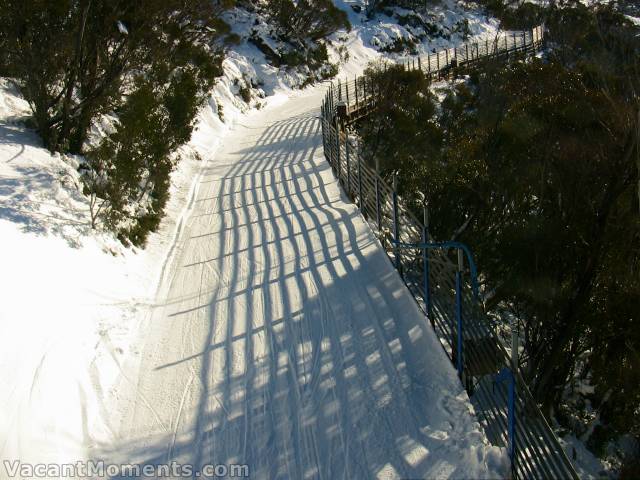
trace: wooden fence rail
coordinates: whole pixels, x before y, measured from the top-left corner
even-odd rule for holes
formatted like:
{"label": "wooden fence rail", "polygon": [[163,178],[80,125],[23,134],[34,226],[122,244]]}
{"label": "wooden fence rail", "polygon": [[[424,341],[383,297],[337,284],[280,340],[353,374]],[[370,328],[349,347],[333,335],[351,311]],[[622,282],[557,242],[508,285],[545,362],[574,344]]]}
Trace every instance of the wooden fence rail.
{"label": "wooden fence rail", "polygon": [[[481,63],[491,60],[501,60],[531,55],[541,50],[544,39],[544,28],[540,26],[529,31],[503,32],[490,39],[481,40],[422,56],[416,56],[400,60],[399,64],[409,71],[421,70],[428,77],[433,80],[441,79],[479,67]],[[338,81],[330,90],[331,95],[326,98],[330,107],[336,110],[341,119],[349,123],[367,115],[375,106],[376,97],[380,92],[370,79],[363,75],[352,80]]]}
{"label": "wooden fence rail", "polygon": [[[395,186],[382,178],[377,169],[366,164],[357,145],[346,133],[347,125],[374,110],[381,90],[370,78],[358,77],[352,81],[332,84],[322,104],[322,131],[325,156],[346,193],[357,205],[376,233],[387,253],[439,338],[445,351],[455,365],[491,444],[508,448],[513,478],[533,478],[538,479],[579,478],[562,447],[530,393],[517,365],[513,363],[495,328],[473,291],[473,278],[467,276],[460,244],[433,242],[429,235],[427,210],[419,220],[397,195]],[[401,62],[407,69],[420,69],[434,79],[451,74],[452,69],[471,68],[486,58],[508,58],[517,54],[533,54],[542,47],[544,32],[542,26],[526,32],[510,32],[495,37],[492,41],[476,42]],[[470,254],[466,260],[472,273],[476,271]],[[457,259],[450,254],[458,250]]]}

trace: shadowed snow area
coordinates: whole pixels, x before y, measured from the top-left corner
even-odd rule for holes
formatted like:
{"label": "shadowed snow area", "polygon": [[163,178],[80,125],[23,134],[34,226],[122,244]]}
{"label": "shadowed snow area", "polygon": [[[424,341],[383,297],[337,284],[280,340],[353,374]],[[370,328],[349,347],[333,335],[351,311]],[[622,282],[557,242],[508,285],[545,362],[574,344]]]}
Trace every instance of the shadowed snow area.
{"label": "shadowed snow area", "polygon": [[92,458],[118,463],[162,464],[173,461],[191,464],[248,464],[251,478],[496,478],[503,474],[503,452],[487,444],[456,374],[410,295],[355,206],[344,201],[324,157],[317,109],[324,89],[319,87],[240,119],[202,175],[192,211],[182,231],[152,313],[141,329],[140,356],[132,355],[124,362],[119,386],[112,391],[107,415],[114,438],[91,449]]}

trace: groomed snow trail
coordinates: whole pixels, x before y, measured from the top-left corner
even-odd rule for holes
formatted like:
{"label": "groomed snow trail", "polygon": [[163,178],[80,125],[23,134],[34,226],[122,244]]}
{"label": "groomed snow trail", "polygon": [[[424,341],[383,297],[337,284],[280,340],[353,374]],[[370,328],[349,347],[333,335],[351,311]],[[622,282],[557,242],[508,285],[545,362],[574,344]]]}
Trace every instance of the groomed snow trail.
{"label": "groomed snow trail", "polygon": [[94,448],[93,458],[119,463],[163,464],[171,461],[198,466],[205,464],[248,464],[251,478],[334,479],[417,477],[485,478],[499,476],[502,452],[487,445],[454,370],[396,272],[355,207],[344,201],[323,155],[318,110],[324,88],[316,88],[243,118],[230,134],[202,176],[190,216],[179,239],[167,277],[144,329],[138,358],[130,358],[123,367],[123,375],[110,416],[114,433],[114,443]]}

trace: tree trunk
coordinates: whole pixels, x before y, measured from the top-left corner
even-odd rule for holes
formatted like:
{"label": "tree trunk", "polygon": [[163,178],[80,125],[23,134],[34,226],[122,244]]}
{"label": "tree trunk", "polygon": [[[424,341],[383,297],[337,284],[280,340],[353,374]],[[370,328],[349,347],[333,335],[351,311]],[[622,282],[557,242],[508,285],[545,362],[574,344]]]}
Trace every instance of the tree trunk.
{"label": "tree trunk", "polygon": [[[586,259],[585,266],[574,285],[574,293],[569,299],[563,311],[559,316],[561,327],[551,342],[536,376],[534,391],[536,399],[547,406],[551,406],[550,402],[555,403],[558,399],[556,387],[563,385],[566,380],[566,373],[571,370],[565,366],[576,359],[565,359],[567,346],[573,340],[581,317],[581,309],[588,303],[599,264],[609,215],[619,196],[624,192],[628,179],[628,171],[614,172],[611,177],[597,213],[589,244],[592,245],[590,256]],[[627,154],[634,144],[633,139],[625,150]],[[550,395],[554,390],[556,395]]]}
{"label": "tree trunk", "polygon": [[[69,144],[69,151],[74,154],[83,154],[82,149],[87,137],[95,111],[95,100],[90,100],[80,109],[74,130],[71,136]],[[97,63],[98,61],[96,45],[91,45],[91,51],[88,55],[84,78],[81,81],[81,94],[83,98],[88,98],[96,88],[97,82]]]}
{"label": "tree trunk", "polygon": [[65,93],[62,106],[62,125],[56,140],[56,144],[52,145],[53,149],[62,152],[68,148],[65,146],[72,128],[71,109],[76,83],[80,72],[85,31],[89,11],[91,4],[91,0],[83,0],[81,4],[81,15],[75,49],[75,57],[70,67],[70,70],[65,89]]}

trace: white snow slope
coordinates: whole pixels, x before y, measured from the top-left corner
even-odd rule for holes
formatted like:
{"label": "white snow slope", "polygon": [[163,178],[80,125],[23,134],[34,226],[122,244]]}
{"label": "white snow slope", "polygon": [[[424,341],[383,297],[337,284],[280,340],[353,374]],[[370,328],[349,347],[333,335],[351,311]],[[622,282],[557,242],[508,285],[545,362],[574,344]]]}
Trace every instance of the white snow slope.
{"label": "white snow slope", "polygon": [[142,353],[123,365],[123,380],[110,399],[110,428],[116,433],[114,442],[95,448],[93,457],[112,463],[158,464],[173,461],[196,466],[240,463],[248,465],[252,478],[483,478],[500,476],[503,452],[487,445],[454,370],[403,283],[355,206],[344,201],[323,155],[317,115],[323,89],[317,88],[245,118],[230,134],[200,180],[195,207],[183,231],[168,279],[145,326]]}

